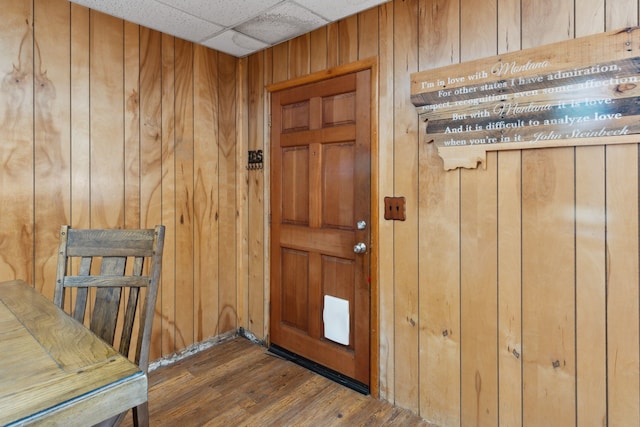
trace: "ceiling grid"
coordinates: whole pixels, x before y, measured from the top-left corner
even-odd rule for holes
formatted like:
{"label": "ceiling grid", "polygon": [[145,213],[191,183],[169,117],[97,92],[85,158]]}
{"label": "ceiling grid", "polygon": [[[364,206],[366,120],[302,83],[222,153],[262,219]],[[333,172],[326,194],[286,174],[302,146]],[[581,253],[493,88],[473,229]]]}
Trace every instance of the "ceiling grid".
{"label": "ceiling grid", "polygon": [[306,33],[338,20],[386,2],[387,0],[69,0],[75,3],[168,34],[238,57],[243,57]]}

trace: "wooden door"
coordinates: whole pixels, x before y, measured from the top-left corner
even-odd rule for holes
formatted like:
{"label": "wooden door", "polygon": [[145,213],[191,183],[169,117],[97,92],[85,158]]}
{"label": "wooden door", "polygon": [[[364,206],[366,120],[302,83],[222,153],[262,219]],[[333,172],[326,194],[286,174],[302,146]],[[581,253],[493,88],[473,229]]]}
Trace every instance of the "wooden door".
{"label": "wooden door", "polygon": [[[370,69],[272,93],[271,162],[271,292],[270,337],[271,343],[368,386],[369,382],[370,304],[370,88]],[[329,316],[328,322],[334,322],[348,311],[348,340],[338,341],[323,315]],[[338,313],[329,312],[330,304],[325,307],[326,295],[338,302],[343,311]],[[365,253],[355,253],[354,246],[363,242],[367,248]]]}

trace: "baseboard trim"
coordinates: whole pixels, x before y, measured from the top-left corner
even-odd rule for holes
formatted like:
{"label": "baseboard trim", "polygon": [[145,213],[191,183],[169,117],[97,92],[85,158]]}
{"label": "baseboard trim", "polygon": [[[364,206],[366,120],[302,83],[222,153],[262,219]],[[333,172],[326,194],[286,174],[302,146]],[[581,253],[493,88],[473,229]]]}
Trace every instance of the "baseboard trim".
{"label": "baseboard trim", "polygon": [[149,372],[162,367],[171,365],[182,360],[214,346],[233,339],[241,335],[239,330],[234,330],[225,333],[191,345],[180,351],[163,357],[150,363],[148,369]]}

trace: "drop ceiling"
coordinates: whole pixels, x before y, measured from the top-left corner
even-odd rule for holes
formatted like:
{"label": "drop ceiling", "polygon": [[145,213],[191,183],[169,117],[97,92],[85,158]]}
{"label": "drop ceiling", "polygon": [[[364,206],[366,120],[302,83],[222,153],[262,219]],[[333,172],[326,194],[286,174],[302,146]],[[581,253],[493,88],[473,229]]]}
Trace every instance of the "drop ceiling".
{"label": "drop ceiling", "polygon": [[140,25],[224,52],[237,57],[242,57],[311,31],[333,22],[386,2],[387,0],[70,0],[73,2]]}

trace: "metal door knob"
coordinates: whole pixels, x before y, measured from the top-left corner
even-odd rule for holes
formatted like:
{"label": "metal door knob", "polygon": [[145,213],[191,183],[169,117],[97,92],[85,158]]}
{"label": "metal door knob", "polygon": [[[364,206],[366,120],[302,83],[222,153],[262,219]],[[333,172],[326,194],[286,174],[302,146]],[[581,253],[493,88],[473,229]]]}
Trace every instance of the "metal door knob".
{"label": "metal door knob", "polygon": [[355,244],[353,249],[354,253],[361,254],[365,253],[367,249],[367,247],[365,243],[363,242],[359,242]]}

